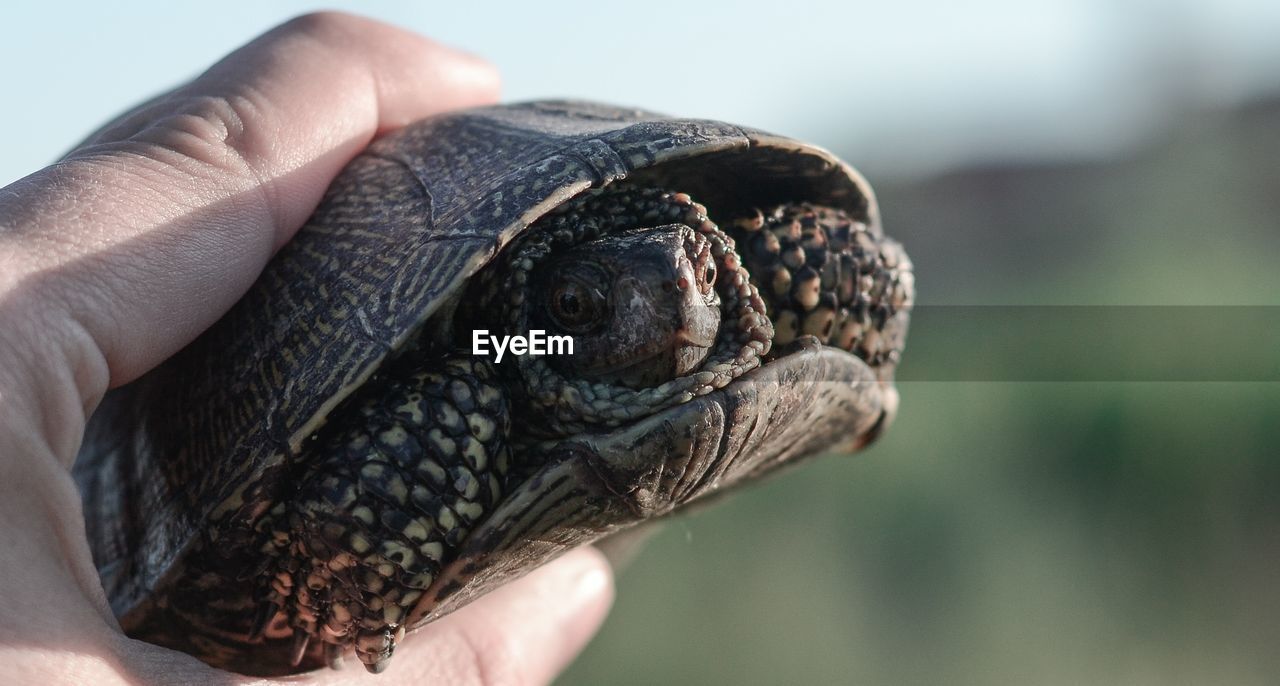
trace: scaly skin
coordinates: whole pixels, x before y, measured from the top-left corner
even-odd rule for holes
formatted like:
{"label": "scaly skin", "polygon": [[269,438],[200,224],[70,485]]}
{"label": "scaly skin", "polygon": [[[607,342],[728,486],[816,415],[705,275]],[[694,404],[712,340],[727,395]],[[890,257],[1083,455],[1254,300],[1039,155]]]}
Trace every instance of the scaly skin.
{"label": "scaly skin", "polygon": [[[731,239],[707,217],[706,209],[683,194],[635,188],[608,190],[583,197],[540,221],[479,280],[469,297],[488,305],[461,315],[455,336],[466,339],[474,324],[509,333],[526,333],[548,300],[530,290],[535,282],[551,288],[537,266],[577,246],[589,245],[582,255],[614,264],[659,244],[677,246],[670,272],[653,265],[635,272],[655,281],[635,293],[670,294],[670,302],[651,303],[654,316],[707,323],[689,310],[701,303],[719,307],[719,333],[692,373],[672,377],[673,356],[656,355],[652,367],[617,378],[591,378],[594,359],[562,360],[558,365],[526,355],[494,368],[485,358],[454,354],[441,360],[419,353],[401,358],[349,399],[317,436],[294,478],[296,490],[258,521],[262,553],[271,560],[258,580],[259,615],[254,634],[293,632],[295,665],[315,641],[323,642],[331,665],[350,647],[371,672],[384,670],[405,630],[405,617],[475,524],[481,522],[513,485],[536,466],[543,447],[583,431],[618,426],[723,387],[760,364],[772,345],[807,334],[856,353],[873,365],[896,361],[905,327],[895,324],[895,314],[911,306],[910,266],[898,247],[833,209],[792,203],[736,222]],[[631,313],[599,334],[648,352],[673,344],[671,321],[647,321]],[[633,232],[646,226],[674,232],[671,240],[646,243]],[[690,295],[704,277],[703,293]],[[657,380],[638,389],[635,380]]]}
{"label": "scaly skin", "polygon": [[878,228],[856,221],[842,210],[805,203],[787,203],[734,221],[731,235],[768,308],[776,333],[773,345],[781,347],[801,336],[815,336],[823,343],[855,353],[874,367],[892,368],[898,362],[905,341],[906,315],[914,301],[914,278],[912,266],[900,244],[884,237]]}
{"label": "scaly skin", "polygon": [[506,396],[496,384],[490,363],[479,358],[457,357],[422,368],[393,370],[383,381],[365,385],[339,420],[317,436],[292,499],[278,504],[257,526],[267,536],[261,552],[274,559],[259,590],[260,614],[254,633],[262,633],[276,616],[285,619],[295,638],[294,663],[300,662],[311,640],[324,641],[331,665],[337,663],[343,649],[352,644],[360,661],[375,673],[385,668],[404,629],[403,619],[438,573],[445,557],[501,497],[509,459],[505,438],[510,428]]}

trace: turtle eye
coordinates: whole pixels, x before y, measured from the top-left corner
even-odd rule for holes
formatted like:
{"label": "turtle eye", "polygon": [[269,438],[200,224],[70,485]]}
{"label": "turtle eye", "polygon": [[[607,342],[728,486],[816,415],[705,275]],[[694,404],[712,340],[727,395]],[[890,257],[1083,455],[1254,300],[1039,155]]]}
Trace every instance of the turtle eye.
{"label": "turtle eye", "polygon": [[549,304],[549,310],[552,320],[565,330],[576,333],[586,333],[601,323],[605,308],[604,295],[596,288],[571,279],[559,285],[552,292]]}

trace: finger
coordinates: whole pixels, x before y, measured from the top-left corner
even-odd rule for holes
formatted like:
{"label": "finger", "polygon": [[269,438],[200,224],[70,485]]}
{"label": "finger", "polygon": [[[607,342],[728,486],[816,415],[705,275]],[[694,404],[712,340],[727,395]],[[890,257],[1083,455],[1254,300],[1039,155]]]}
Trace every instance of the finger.
{"label": "finger", "polygon": [[[15,325],[0,333],[0,351],[14,360],[9,375],[26,374],[20,381],[0,377],[0,387],[20,382],[47,397],[37,399],[37,407],[54,409],[58,422],[44,416],[45,424],[66,424],[73,404],[92,406],[108,386],[131,380],[193,339],[242,295],[278,246],[304,221],[337,171],[378,133],[439,111],[492,101],[498,85],[493,70],[482,62],[405,31],[358,17],[328,13],[297,18],[251,42],[187,85],[114,122],[58,164],[35,173],[0,192],[0,318]],[[78,392],[78,403],[49,395],[67,384]]]}
{"label": "finger", "polygon": [[357,664],[336,671],[328,670],[311,673],[305,683],[320,686],[355,684],[455,684],[461,686],[488,684],[532,685],[549,683],[583,648],[601,624],[611,604],[614,592],[611,568],[603,555],[592,547],[582,547],[516,581],[498,589],[462,609],[413,633],[398,647],[387,671],[379,675],[369,674]]}
{"label": "finger", "polygon": [[[70,156],[74,159],[117,150],[158,145],[167,157],[169,149],[206,158],[221,167],[229,146],[233,165],[247,165],[252,181],[261,180],[273,186],[273,212],[282,214],[276,225],[281,241],[308,216],[325,186],[287,175],[305,162],[339,147],[351,156],[376,135],[437,112],[493,101],[497,93],[497,73],[485,62],[401,29],[363,18],[337,13],[318,13],[300,17],[270,31],[217,63],[193,82],[152,101],[103,128]],[[346,160],[337,158],[311,172],[332,177]],[[188,149],[193,145],[204,148],[211,134],[220,139],[210,150]],[[309,191],[310,197],[297,195],[297,191]]]}

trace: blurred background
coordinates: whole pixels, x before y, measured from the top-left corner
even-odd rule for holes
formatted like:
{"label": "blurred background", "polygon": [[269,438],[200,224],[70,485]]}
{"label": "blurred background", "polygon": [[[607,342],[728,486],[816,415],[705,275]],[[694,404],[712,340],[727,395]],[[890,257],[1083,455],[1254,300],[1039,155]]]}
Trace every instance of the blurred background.
{"label": "blurred background", "polygon": [[[920,307],[901,372],[902,410],[894,430],[864,454],[824,458],[703,512],[669,522],[620,578],[618,603],[605,628],[560,683],[1269,684],[1280,672],[1280,361],[1277,328],[1247,326],[1256,318],[1273,322],[1280,300],[1280,3],[1249,0],[845,3],[757,0],[701,4],[649,2],[540,2],[494,8],[475,3],[337,3],[477,52],[502,67],[508,99],[578,96],[748,124],[819,143],[858,166],[877,189],[887,230],[905,243],[916,264]],[[186,79],[240,43],[310,6],[302,1],[227,5],[152,3],[6,6],[0,10],[0,61],[5,69],[0,185],[46,164],[104,120],[137,101]],[[1148,327],[1091,329],[1089,313],[1129,311],[1157,318],[1155,343]],[[1043,327],[1063,305],[1084,313],[1082,327]],[[1049,373],[1023,366],[1053,359]]]}

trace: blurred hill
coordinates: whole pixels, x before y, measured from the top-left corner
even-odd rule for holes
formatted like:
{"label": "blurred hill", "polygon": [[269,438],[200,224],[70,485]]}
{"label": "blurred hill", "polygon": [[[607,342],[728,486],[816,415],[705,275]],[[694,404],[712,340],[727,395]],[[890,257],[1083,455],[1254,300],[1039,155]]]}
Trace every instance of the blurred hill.
{"label": "blurred hill", "polygon": [[[750,490],[713,509],[669,523],[620,580],[618,605],[602,633],[559,683],[1176,684],[1271,684],[1280,672],[1280,458],[1280,383],[1070,381],[1033,383],[931,380],[903,382],[899,422],[880,443],[856,458],[834,456]],[[923,305],[1029,305],[1272,305],[1279,304],[1280,98],[1237,109],[1191,115],[1140,152],[1093,163],[986,165],[933,177],[877,180],[876,169],[862,169],[877,188],[887,229],[906,244],[916,264]],[[1046,344],[1034,354],[1088,360],[1090,331]],[[930,330],[924,316],[915,322],[912,337],[936,348],[964,331]],[[1168,344],[1218,355],[1212,332]],[[833,146],[856,165],[857,152]]]}
{"label": "blurred hill", "polygon": [[[1280,96],[1236,110],[1191,112],[1153,146],[1094,163],[994,165],[963,169],[932,178],[875,182],[874,170],[863,169],[876,188],[887,230],[907,245],[922,277],[920,291],[923,304],[1280,304],[1280,271],[1274,268],[1280,240]],[[856,150],[837,150],[856,164]]]}

